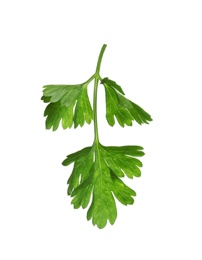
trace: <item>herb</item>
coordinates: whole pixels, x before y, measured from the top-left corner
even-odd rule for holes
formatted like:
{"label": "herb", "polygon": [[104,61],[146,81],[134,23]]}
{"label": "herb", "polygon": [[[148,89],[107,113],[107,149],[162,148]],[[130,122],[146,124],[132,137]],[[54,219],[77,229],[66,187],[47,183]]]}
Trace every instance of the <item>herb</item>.
{"label": "herb", "polygon": [[[121,178],[125,176],[129,178],[138,177],[141,175],[140,167],[142,167],[141,161],[136,158],[144,155],[143,148],[139,146],[104,146],[100,143],[98,134],[97,111],[97,95],[99,83],[103,85],[105,89],[106,99],[106,120],[111,127],[115,124],[115,118],[122,127],[125,125],[131,126],[134,119],[138,124],[147,123],[152,120],[150,115],[140,107],[125,97],[122,88],[114,81],[106,77],[102,79],[100,75],[100,68],[103,55],[106,48],[105,43],[102,48],[99,56],[95,73],[85,83],[74,85],[48,85],[44,86],[42,100],[48,104],[43,115],[46,116],[46,128],[49,129],[57,130],[61,121],[63,129],[80,126],[82,127],[86,121],[89,125],[93,119],[94,125],[94,141],[92,146],[85,148],[69,155],[62,163],[65,167],[74,162],[73,170],[68,180],[68,195],[73,196],[72,203],[76,209],[80,207],[85,208],[91,203],[87,213],[87,220],[92,219],[92,223],[100,228],[104,228],[108,221],[112,224],[116,221],[117,213],[115,198],[125,205],[134,203],[133,197],[137,195],[134,190],[125,185]],[[89,100],[88,93],[88,84],[94,80],[93,109]]]}

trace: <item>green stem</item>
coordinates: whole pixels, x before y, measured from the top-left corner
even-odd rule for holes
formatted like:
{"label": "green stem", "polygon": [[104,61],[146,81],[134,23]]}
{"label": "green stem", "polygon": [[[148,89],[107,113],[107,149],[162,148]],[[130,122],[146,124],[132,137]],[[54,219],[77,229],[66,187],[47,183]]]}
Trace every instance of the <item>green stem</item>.
{"label": "green stem", "polygon": [[94,128],[94,142],[99,143],[98,129],[97,114],[97,100],[98,84],[100,77],[100,68],[103,55],[105,50],[107,46],[105,43],[102,47],[102,48],[99,55],[97,64],[96,68],[94,84],[94,88],[93,103],[93,110]]}

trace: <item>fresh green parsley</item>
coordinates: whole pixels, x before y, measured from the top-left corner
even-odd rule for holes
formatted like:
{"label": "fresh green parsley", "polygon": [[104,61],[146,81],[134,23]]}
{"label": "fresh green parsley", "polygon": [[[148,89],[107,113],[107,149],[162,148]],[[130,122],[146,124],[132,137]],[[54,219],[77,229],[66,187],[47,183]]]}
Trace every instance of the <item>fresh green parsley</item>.
{"label": "fresh green parsley", "polygon": [[[48,104],[43,115],[46,117],[46,129],[57,130],[61,122],[63,129],[74,127],[82,126],[86,123],[94,122],[94,140],[92,146],[84,148],[67,156],[62,163],[65,166],[74,164],[73,170],[68,180],[68,194],[73,198],[71,203],[73,204],[75,209],[80,207],[85,208],[90,204],[87,213],[87,220],[92,219],[93,225],[97,225],[100,229],[105,227],[108,221],[113,225],[117,217],[117,211],[115,198],[124,205],[130,205],[134,203],[134,197],[136,194],[134,190],[125,185],[121,178],[125,176],[129,178],[138,177],[141,175],[140,167],[142,167],[141,161],[137,158],[144,155],[142,146],[103,146],[99,140],[97,118],[97,95],[99,83],[104,86],[106,98],[106,118],[109,125],[113,126],[116,119],[120,126],[124,127],[124,125],[131,126],[134,120],[139,124],[148,123],[152,120],[151,116],[139,106],[125,97],[125,94],[120,86],[114,81],[106,77],[101,79],[100,72],[100,68],[103,55],[106,48],[105,43],[102,48],[99,56],[95,73],[85,82],[77,85],[48,85],[44,86],[42,100]],[[93,108],[91,105],[88,94],[88,86],[91,81],[94,81]]]}

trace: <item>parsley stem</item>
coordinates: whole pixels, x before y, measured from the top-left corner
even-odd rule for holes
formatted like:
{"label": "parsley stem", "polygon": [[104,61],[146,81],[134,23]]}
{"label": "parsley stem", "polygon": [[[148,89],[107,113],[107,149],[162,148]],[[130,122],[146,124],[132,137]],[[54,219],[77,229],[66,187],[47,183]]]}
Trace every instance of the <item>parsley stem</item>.
{"label": "parsley stem", "polygon": [[107,46],[105,43],[102,47],[102,48],[99,55],[96,69],[96,74],[98,74],[99,75],[101,63],[103,56],[105,50]]}
{"label": "parsley stem", "polygon": [[99,76],[100,70],[100,68],[103,55],[105,50],[107,46],[105,43],[102,47],[102,48],[99,55],[96,68],[94,84],[93,104],[93,110],[94,128],[94,142],[99,143],[98,129],[97,114],[97,97],[98,87],[98,83],[100,79],[100,74]]}

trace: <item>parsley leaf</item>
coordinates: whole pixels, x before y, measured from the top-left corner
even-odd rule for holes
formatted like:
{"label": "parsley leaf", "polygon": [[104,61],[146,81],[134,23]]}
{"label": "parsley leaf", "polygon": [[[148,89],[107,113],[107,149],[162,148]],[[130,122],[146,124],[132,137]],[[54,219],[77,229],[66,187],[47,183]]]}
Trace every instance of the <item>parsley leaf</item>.
{"label": "parsley leaf", "polygon": [[132,121],[135,120],[138,124],[147,123],[152,120],[151,116],[139,106],[123,96],[124,94],[121,87],[118,85],[113,81],[108,79],[109,78],[104,78],[101,82],[101,84],[103,84],[105,88],[106,102],[106,118],[110,126],[113,126],[115,123],[114,115],[119,123],[123,128],[125,124],[129,126],[132,126]]}
{"label": "parsley leaf", "polygon": [[68,181],[68,194],[75,198],[71,201],[75,208],[80,208],[78,207],[86,208],[88,205],[92,196],[92,201],[87,213],[87,218],[89,221],[92,217],[92,223],[102,229],[107,224],[107,220],[112,224],[115,222],[117,215],[116,203],[115,202],[114,197],[120,201],[123,205],[133,204],[134,200],[133,197],[137,193],[126,185],[119,179],[125,175],[130,178],[134,176],[139,177],[141,173],[139,167],[142,167],[142,163],[136,158],[144,155],[142,150],[143,148],[139,146],[125,146],[119,147],[111,146],[107,147],[100,144],[98,145],[94,143],[92,147],[87,147],[75,153],[68,155],[62,164],[66,166],[74,162],[74,167],[71,175]]}
{"label": "parsley leaf", "polygon": [[60,121],[62,120],[62,125],[63,129],[71,128],[74,122],[75,129],[78,125],[83,126],[85,122],[89,124],[91,123],[93,117],[92,108],[89,99],[87,91],[87,84],[83,84],[75,85],[48,85],[44,86],[43,94],[42,99],[45,103],[49,103],[44,112],[44,116],[47,116],[46,123],[46,128],[49,129],[52,127],[53,131],[57,130],[59,126]]}
{"label": "parsley leaf", "polygon": [[[123,89],[114,81],[106,77],[102,79],[100,75],[100,68],[103,55],[106,48],[106,44],[104,44],[99,55],[95,73],[83,84],[71,85],[48,85],[44,86],[42,99],[47,105],[44,112],[46,119],[46,128],[54,131],[58,129],[60,122],[64,129],[73,127],[83,126],[86,121],[89,125],[93,119],[94,127],[94,141],[92,146],[86,147],[78,151],[67,156],[62,165],[67,166],[73,163],[73,169],[67,183],[68,187],[67,193],[72,197],[72,203],[75,209],[81,207],[84,209],[89,206],[87,213],[87,219],[92,221],[93,225],[97,225],[100,229],[105,227],[108,221],[113,225],[117,217],[116,199],[124,205],[130,205],[134,203],[135,191],[126,185],[120,178],[127,177],[132,179],[141,175],[142,162],[137,158],[144,155],[143,148],[139,146],[130,145],[126,146],[105,146],[101,145],[98,134],[97,101],[98,88],[99,82],[104,85],[106,98],[106,117],[110,126],[115,125],[115,118],[122,127],[125,125],[131,126],[134,119],[138,124],[147,123],[153,120],[150,115],[140,107],[125,97]],[[94,79],[93,109],[92,109],[87,90],[89,83]]]}

